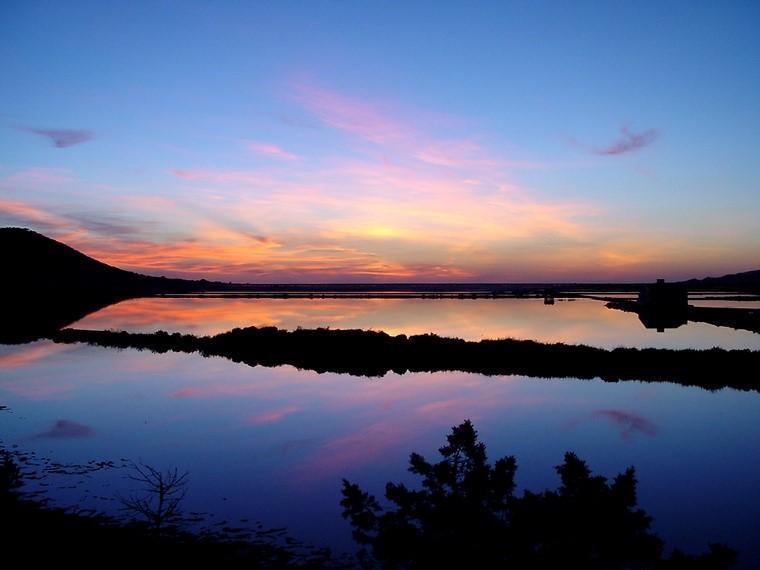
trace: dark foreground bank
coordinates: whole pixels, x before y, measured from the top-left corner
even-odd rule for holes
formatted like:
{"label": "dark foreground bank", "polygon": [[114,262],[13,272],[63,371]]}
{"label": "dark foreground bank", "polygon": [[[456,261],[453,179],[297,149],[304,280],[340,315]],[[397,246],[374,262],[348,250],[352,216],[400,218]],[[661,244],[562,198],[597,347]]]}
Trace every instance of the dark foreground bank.
{"label": "dark foreground bank", "polygon": [[296,557],[285,548],[242,540],[225,540],[218,535],[191,534],[176,527],[121,522],[104,516],[84,516],[23,499],[18,491],[23,477],[11,454],[0,449],[0,537],[5,557],[16,559],[26,554],[30,561],[89,567],[106,563],[186,565],[216,567],[277,568],[442,568],[453,567],[494,568],[554,568],[684,570],[727,570],[735,565],[738,554],[726,545],[709,544],[703,553],[695,555],[666,550],[664,542],[651,529],[652,518],[637,505],[637,483],[633,466],[609,481],[605,477],[593,474],[585,462],[570,452],[556,469],[561,485],[555,490],[515,493],[516,458],[508,456],[489,464],[484,444],[479,442],[474,427],[469,420],[453,428],[440,452],[442,460],[431,464],[418,454],[411,453],[409,470],[423,480],[419,490],[390,482],[385,487],[385,505],[356,485],[343,479],[342,515],[352,523],[354,541],[361,547],[356,557],[331,558],[328,550],[316,551],[316,555]]}
{"label": "dark foreground bank", "polygon": [[175,567],[179,566],[213,568],[291,568],[308,569],[349,567],[331,558],[329,550],[321,549],[308,553],[298,552],[273,544],[251,541],[231,539],[222,533],[191,533],[176,527],[163,528],[159,531],[146,524],[120,520],[101,514],[82,514],[48,506],[45,502],[26,498],[19,492],[22,482],[21,471],[9,452],[0,449],[0,547],[4,560],[60,566],[73,564],[78,568],[132,565],[136,567],[155,566]]}

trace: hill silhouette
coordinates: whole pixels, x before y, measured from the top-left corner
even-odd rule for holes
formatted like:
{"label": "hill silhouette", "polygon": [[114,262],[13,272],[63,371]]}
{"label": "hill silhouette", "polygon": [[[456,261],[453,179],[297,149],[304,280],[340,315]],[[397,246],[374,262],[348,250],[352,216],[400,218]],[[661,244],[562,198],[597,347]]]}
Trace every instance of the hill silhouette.
{"label": "hill silhouette", "polygon": [[25,295],[44,293],[66,294],[78,296],[117,297],[137,296],[165,292],[185,292],[202,290],[208,282],[148,276],[120,269],[106,264],[84,254],[65,244],[28,229],[11,227],[0,229],[0,249],[3,253],[4,277],[1,284],[4,291]]}
{"label": "hill silhouette", "polygon": [[683,282],[688,288],[693,289],[701,288],[710,289],[725,287],[751,292],[760,292],[760,270],[749,271],[725,275],[718,277],[708,277],[700,279],[691,279]]}
{"label": "hill silhouette", "polygon": [[[184,294],[206,292],[245,292],[257,296],[261,294],[269,296],[309,295],[359,297],[390,295],[415,296],[447,296],[456,298],[540,295],[561,293],[573,297],[577,291],[639,290],[640,284],[527,283],[517,284],[493,283],[434,283],[250,284],[150,276],[113,267],[84,254],[69,246],[31,230],[17,227],[0,228],[0,249],[3,253],[3,276],[0,280],[0,304],[4,317],[0,325],[0,343],[25,342],[46,336],[94,311],[125,299],[162,294]],[[718,277],[683,282],[690,289],[714,289],[730,287],[738,291],[760,291],[760,270]]]}
{"label": "hill silhouette", "polygon": [[27,342],[51,333],[104,307],[126,299],[163,293],[184,293],[213,289],[215,283],[148,276],[110,266],[84,254],[67,245],[28,229],[12,227],[0,228],[0,250],[3,256],[3,276],[0,280],[0,307],[3,317],[0,327],[0,343]]}
{"label": "hill silhouette", "polygon": [[[4,276],[0,283],[0,291],[27,296],[43,292],[59,294],[64,293],[78,296],[122,298],[159,294],[236,291],[281,293],[372,293],[404,291],[414,293],[446,292],[488,295],[511,294],[543,294],[548,290],[559,292],[621,290],[637,291],[641,283],[522,283],[518,284],[498,283],[345,283],[323,284],[253,284],[150,276],[113,267],[84,254],[69,246],[32,230],[18,227],[0,228],[0,249],[3,253]],[[760,290],[760,270],[722,276],[688,280],[681,283],[691,289],[725,287],[732,287],[738,290]]]}

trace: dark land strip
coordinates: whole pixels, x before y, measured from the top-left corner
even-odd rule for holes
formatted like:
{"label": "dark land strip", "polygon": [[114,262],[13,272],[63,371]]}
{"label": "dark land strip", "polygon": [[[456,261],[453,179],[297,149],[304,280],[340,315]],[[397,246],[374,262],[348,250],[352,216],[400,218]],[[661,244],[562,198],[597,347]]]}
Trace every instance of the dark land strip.
{"label": "dark land strip", "polygon": [[521,375],[544,378],[578,378],[583,379],[664,381],[712,389],[729,388],[760,391],[760,351],[712,349],[704,350],[686,349],[682,350],[622,348],[610,350],[581,345],[553,344],[511,339],[471,341],[434,335],[392,336],[383,332],[356,330],[302,329],[288,331],[270,327],[247,327],[212,336],[201,337],[167,332],[137,333],[64,329],[50,335],[50,339],[58,343],[85,343],[104,347],[144,349],[159,353],[170,351],[223,357],[252,366],[269,366],[289,365],[318,372],[344,373],[357,376],[379,377],[388,373],[460,371],[492,375]]}
{"label": "dark land strip", "polygon": [[667,321],[669,317],[674,316],[676,321],[681,324],[686,324],[687,321],[707,323],[715,326],[732,328],[736,330],[745,330],[756,333],[760,333],[760,309],[753,309],[726,307],[702,307],[689,305],[683,309],[682,313],[674,315],[653,313],[649,313],[646,308],[631,300],[612,300],[605,305],[609,308],[638,314],[640,319],[646,324],[650,321],[656,324],[659,319]]}

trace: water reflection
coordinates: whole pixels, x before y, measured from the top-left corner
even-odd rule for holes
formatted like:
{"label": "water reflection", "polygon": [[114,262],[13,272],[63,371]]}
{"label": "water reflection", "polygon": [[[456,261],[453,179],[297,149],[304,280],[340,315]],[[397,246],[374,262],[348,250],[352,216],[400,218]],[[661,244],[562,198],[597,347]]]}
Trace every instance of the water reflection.
{"label": "water reflection", "polygon": [[695,299],[689,301],[692,306],[703,307],[736,308],[753,309],[760,309],[760,300],[743,300],[739,301],[733,300],[707,299]]}
{"label": "water reflection", "polygon": [[640,413],[617,409],[611,410],[598,410],[592,413],[592,417],[605,419],[615,425],[620,431],[621,438],[626,441],[637,434],[641,434],[652,437],[656,436],[659,430],[656,425]]}
{"label": "water reflection", "polygon": [[34,435],[33,438],[74,438],[89,437],[94,435],[94,430],[90,427],[71,420],[61,419],[54,422],[50,429]]}
{"label": "water reflection", "polygon": [[136,332],[151,332],[159,329],[197,334],[216,334],[235,327],[272,325],[287,329],[320,327],[373,329],[395,334],[418,334],[430,332],[472,340],[509,337],[550,342],[582,343],[607,348],[620,346],[676,348],[760,348],[760,334],[701,323],[693,323],[659,334],[643,327],[636,314],[607,309],[602,302],[585,299],[557,301],[554,305],[545,305],[541,299],[267,299],[233,298],[144,298],[124,301],[87,316],[71,326],[92,330],[115,329]]}
{"label": "water reflection", "polygon": [[[401,470],[411,449],[433,456],[444,432],[467,417],[476,423],[493,457],[514,453],[520,460],[518,486],[539,490],[556,486],[552,468],[567,449],[591,461],[599,473],[612,474],[636,464],[641,505],[655,517],[655,529],[674,544],[700,551],[708,539],[724,541],[760,560],[750,522],[760,520],[760,494],[756,477],[760,455],[760,394],[724,390],[714,393],[665,384],[556,381],[457,373],[389,375],[380,380],[298,371],[290,367],[252,368],[220,359],[173,353],[157,354],[72,345],[60,352],[44,352],[49,343],[2,348],[5,362],[19,362],[18,353],[32,350],[38,357],[1,370],[0,402],[11,410],[0,413],[0,430],[5,444],[18,444],[59,461],[119,460],[122,456],[161,467],[176,466],[193,474],[187,500],[187,510],[216,513],[219,520],[260,519],[268,526],[287,526],[295,537],[340,549],[352,548],[349,525],[340,519],[340,477],[346,477],[379,495],[386,480],[411,480]],[[83,498],[82,488],[54,490],[58,502],[106,509],[115,506],[97,498],[127,491],[121,478],[104,469],[86,485],[93,491]],[[87,437],[33,437],[67,428],[60,420],[90,429]]]}

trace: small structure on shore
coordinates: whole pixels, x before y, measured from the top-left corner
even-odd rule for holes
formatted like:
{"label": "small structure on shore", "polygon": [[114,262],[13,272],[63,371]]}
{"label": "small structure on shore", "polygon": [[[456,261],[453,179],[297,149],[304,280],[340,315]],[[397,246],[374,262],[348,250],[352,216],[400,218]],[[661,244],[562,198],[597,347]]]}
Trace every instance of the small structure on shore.
{"label": "small structure on shore", "polygon": [[666,283],[664,279],[657,279],[656,284],[644,286],[639,292],[638,299],[638,303],[640,307],[674,310],[675,309],[685,309],[688,305],[688,291],[683,285],[675,283]]}
{"label": "small structure on shore", "polygon": [[659,279],[653,284],[642,287],[638,294],[637,307],[640,319],[646,328],[656,328],[658,332],[663,332],[667,328],[676,328],[687,323],[688,301],[688,290],[683,285],[674,283],[665,283],[665,279]]}

